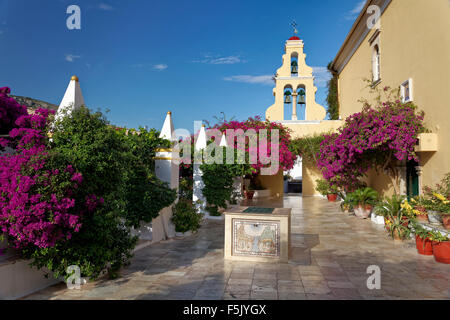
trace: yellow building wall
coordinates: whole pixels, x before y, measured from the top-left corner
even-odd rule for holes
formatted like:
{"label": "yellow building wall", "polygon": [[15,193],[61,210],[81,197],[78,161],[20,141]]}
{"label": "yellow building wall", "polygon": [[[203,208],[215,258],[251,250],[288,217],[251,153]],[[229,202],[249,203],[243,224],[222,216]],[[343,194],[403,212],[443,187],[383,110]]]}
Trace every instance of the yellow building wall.
{"label": "yellow building wall", "polygon": [[271,191],[271,196],[276,197],[278,197],[276,196],[283,197],[284,193],[284,191],[283,170],[279,170],[277,174],[275,175],[261,175],[259,176],[259,180],[264,188],[265,188]]}
{"label": "yellow building wall", "polygon": [[[315,134],[323,133],[334,132],[342,125],[342,121],[338,120],[325,120],[317,123],[289,124],[284,123],[285,126],[292,130],[291,138],[294,139]],[[315,190],[316,184],[316,180],[323,178],[322,174],[315,165],[309,164],[303,161],[302,168],[302,196],[314,196],[321,195]],[[260,181],[264,187],[271,190],[272,196],[276,196],[277,193],[283,195],[284,188],[283,177],[283,172],[281,169],[276,176],[260,176]]]}
{"label": "yellow building wall", "polygon": [[316,180],[320,179],[324,179],[321,172],[317,167],[315,164],[312,164],[304,161],[302,165],[302,176],[303,174],[302,181],[302,196],[320,196],[320,193],[315,190],[315,189],[317,185]]}
{"label": "yellow building wall", "polygon": [[[413,78],[413,93],[414,103],[418,105],[421,110],[425,111],[425,123],[427,128],[438,135],[439,150],[435,153],[420,153],[420,164],[423,168],[421,186],[436,184],[450,169],[450,105],[450,5],[448,0],[393,0],[382,15],[380,32],[381,79],[380,88],[387,86],[397,88],[409,78]],[[356,101],[362,97],[371,98],[363,78],[371,78],[372,62],[372,51],[368,40],[374,33],[373,29],[366,37],[349,62],[339,75],[339,95],[342,119],[361,110],[361,104]],[[380,191],[391,193],[392,189],[386,190],[385,179],[372,173],[368,180]]]}
{"label": "yellow building wall", "polygon": [[316,134],[334,132],[344,123],[340,120],[324,120],[317,123],[292,124],[287,123],[283,123],[284,126],[292,130],[291,134],[291,138],[294,139]]}

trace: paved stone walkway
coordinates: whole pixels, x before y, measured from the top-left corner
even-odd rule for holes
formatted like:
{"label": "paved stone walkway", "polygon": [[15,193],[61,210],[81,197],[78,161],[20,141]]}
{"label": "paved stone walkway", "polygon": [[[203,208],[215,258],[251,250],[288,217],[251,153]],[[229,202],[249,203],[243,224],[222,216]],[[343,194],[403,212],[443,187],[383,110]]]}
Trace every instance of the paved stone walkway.
{"label": "paved stone walkway", "polygon": [[[223,221],[208,221],[198,233],[188,238],[166,241],[146,247],[136,253],[130,266],[123,270],[121,278],[114,280],[101,280],[83,286],[81,290],[68,290],[64,284],[56,285],[29,296],[25,299],[293,299],[297,300],[312,299],[450,299],[450,266],[435,262],[433,257],[417,255],[414,241],[398,242],[391,240],[381,226],[374,225],[370,220],[362,220],[340,212],[337,205],[318,198],[285,197],[284,201],[255,202],[251,205],[279,207],[283,206],[293,208],[292,227],[294,245],[303,247],[303,265],[232,262],[223,260]],[[368,290],[366,283],[369,275],[365,272],[370,264],[381,267],[381,290]]]}

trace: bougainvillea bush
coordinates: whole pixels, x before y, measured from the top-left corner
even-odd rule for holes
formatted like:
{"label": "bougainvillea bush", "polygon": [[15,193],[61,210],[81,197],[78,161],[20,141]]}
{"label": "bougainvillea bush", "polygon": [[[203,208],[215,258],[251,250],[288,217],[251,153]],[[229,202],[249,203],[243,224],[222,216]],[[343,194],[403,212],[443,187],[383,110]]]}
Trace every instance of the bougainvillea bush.
{"label": "bougainvillea bush", "polygon": [[370,169],[381,170],[391,169],[391,174],[395,176],[395,170],[392,165],[395,160],[399,161],[417,159],[414,150],[418,135],[426,130],[423,125],[424,113],[418,111],[416,106],[411,103],[403,103],[399,100],[382,102],[374,108],[366,102],[361,112],[356,113],[347,118],[344,125],[339,129],[338,133],[327,135],[321,144],[318,156],[318,167],[322,170],[324,178],[339,186],[349,189],[354,185],[358,185],[359,181]]}
{"label": "bougainvillea bush", "polygon": [[92,112],[85,106],[72,111],[70,116],[63,117],[55,124],[52,137],[52,150],[67,159],[83,176],[83,187],[79,192],[80,197],[89,197],[91,204],[103,199],[102,205],[83,216],[83,226],[78,234],[74,235],[70,242],[60,244],[48,250],[39,252],[39,257],[50,265],[63,272],[63,268],[68,262],[80,266],[82,275],[95,278],[107,267],[110,276],[116,276],[118,270],[128,263],[137,240],[131,233],[131,226],[138,227],[141,221],[150,221],[165,207],[171,204],[175,198],[175,192],[155,177],[153,170],[154,166],[151,157],[159,142],[154,143],[147,139],[157,139],[158,135],[156,132],[133,136],[127,136],[124,130],[114,128],[101,112]]}
{"label": "bougainvillea bush", "polygon": [[[33,115],[23,115],[17,118],[7,139],[0,140],[3,147],[7,145],[15,149],[14,153],[3,153],[0,157],[0,229],[10,248],[15,248],[22,257],[31,260],[30,265],[52,271],[55,277],[68,276],[67,268],[72,265],[79,266],[82,276],[94,279],[106,270],[114,277],[120,268],[128,263],[137,240],[131,233],[131,226],[138,227],[141,221],[151,221],[161,209],[171,204],[175,198],[175,192],[154,176],[154,164],[152,158],[159,143],[165,144],[153,130],[134,135],[128,135],[112,126],[100,112],[93,113],[84,106],[73,111],[70,116],[61,117],[55,124],[50,111],[39,108]],[[0,96],[0,111],[10,102],[6,88],[1,90],[6,93]]]}
{"label": "bougainvillea bush", "polygon": [[4,88],[0,88],[0,135],[7,135],[10,131],[12,129],[17,127],[16,120],[22,116],[27,115],[27,107],[23,106],[18,103],[12,98],[8,96],[10,89],[6,87],[2,87]]}
{"label": "bougainvillea bush", "polygon": [[[10,143],[15,144],[16,154],[3,154],[0,158],[0,230],[6,238],[10,246],[18,249],[33,248],[47,248],[52,247],[59,241],[65,241],[71,239],[72,235],[80,230],[81,225],[80,208],[73,196],[82,183],[82,176],[69,165],[54,166],[50,154],[46,151],[45,144],[47,137],[46,131],[48,127],[49,111],[44,109],[38,109],[34,115],[22,115],[16,120],[17,128],[12,129],[10,133]],[[0,97],[0,106],[4,100]],[[4,142],[3,147],[8,143]]]}
{"label": "bougainvillea bush", "polygon": [[[242,122],[236,121],[230,121],[214,126],[213,129],[217,129],[223,133],[230,129],[238,130],[241,129],[245,132],[253,128],[259,136],[261,130],[267,130],[267,144],[259,144],[257,150],[252,149],[250,144],[247,142],[245,146],[246,159],[249,159],[248,153],[253,152],[259,152],[260,148],[267,148],[267,154],[271,155],[272,149],[276,150],[276,146],[271,142],[271,134],[272,130],[278,130],[279,135],[278,148],[280,169],[286,171],[292,169],[296,159],[296,155],[289,150],[289,146],[291,138],[289,129],[281,124],[276,122],[270,122],[269,120],[263,121],[257,115],[256,117],[247,119],[248,120]],[[258,173],[261,168],[267,166],[267,165],[263,163],[259,157],[257,163],[250,166]],[[238,149],[239,145],[237,139],[234,142],[234,148]],[[228,147],[233,147],[230,143]]]}

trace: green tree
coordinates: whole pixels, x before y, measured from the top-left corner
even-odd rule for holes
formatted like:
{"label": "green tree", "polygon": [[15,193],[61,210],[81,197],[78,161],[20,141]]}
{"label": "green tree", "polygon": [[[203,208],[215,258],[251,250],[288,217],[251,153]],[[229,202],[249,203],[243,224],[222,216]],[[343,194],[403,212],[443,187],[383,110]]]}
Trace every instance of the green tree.
{"label": "green tree", "polygon": [[338,120],[339,118],[339,110],[338,87],[338,76],[336,72],[332,69],[332,62],[330,62],[327,67],[328,71],[331,73],[332,77],[327,83],[328,93],[326,100],[328,104],[328,106],[327,113],[331,121],[332,120]]}

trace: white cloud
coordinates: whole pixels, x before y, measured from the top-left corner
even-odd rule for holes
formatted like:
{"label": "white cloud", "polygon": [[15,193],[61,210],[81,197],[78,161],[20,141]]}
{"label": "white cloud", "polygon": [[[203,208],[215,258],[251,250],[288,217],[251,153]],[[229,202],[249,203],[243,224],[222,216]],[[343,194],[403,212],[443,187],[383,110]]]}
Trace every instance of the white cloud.
{"label": "white cloud", "polygon": [[212,64],[216,65],[225,64],[231,64],[242,63],[246,62],[243,60],[238,56],[228,56],[224,57],[218,56],[212,56],[207,54],[203,57],[205,58],[195,60],[192,62],[199,63]]}
{"label": "white cloud", "polygon": [[70,62],[74,62],[76,58],[77,59],[81,58],[81,56],[70,54],[66,54],[65,59],[66,61]]}
{"label": "white cloud", "polygon": [[327,86],[327,82],[331,79],[332,76],[326,67],[322,67],[316,66],[317,67],[313,67],[313,75],[315,78],[315,85],[318,87],[325,87]]}
{"label": "white cloud", "polygon": [[347,12],[344,17],[347,20],[353,20],[357,18],[357,17],[364,7],[366,0],[360,0],[353,8],[353,9]]}
{"label": "white cloud", "polygon": [[157,64],[153,66],[153,68],[160,71],[164,70],[168,68],[168,65],[164,64]]}
{"label": "white cloud", "polygon": [[111,6],[105,3],[100,3],[98,7],[101,10],[107,11],[111,11],[115,9]]}
{"label": "white cloud", "polygon": [[149,70],[155,70],[162,71],[167,69],[169,65],[165,64],[155,64],[141,63],[137,63],[130,66],[133,68]]}
{"label": "white cloud", "polygon": [[272,79],[273,79],[273,75],[262,75],[258,76],[246,75],[237,75],[233,76],[225,77],[224,80],[227,81],[237,82],[254,84],[273,85],[274,83]]}

